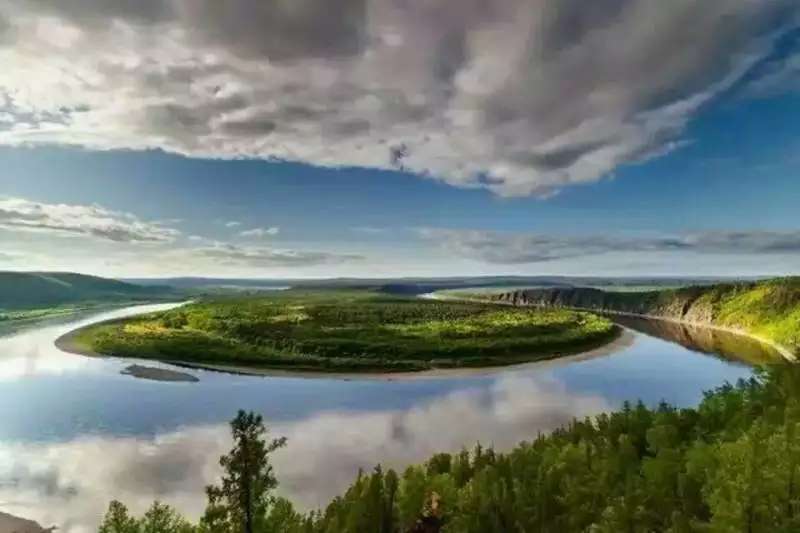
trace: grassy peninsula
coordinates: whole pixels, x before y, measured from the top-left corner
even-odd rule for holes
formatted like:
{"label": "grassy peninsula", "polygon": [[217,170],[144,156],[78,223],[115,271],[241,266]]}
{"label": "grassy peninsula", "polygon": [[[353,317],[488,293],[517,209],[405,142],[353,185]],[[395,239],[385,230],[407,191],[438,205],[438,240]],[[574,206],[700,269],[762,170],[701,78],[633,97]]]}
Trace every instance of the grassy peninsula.
{"label": "grassy peninsula", "polygon": [[495,301],[525,306],[532,306],[550,308],[579,308],[653,316],[695,324],[738,330],[761,338],[786,348],[791,354],[800,355],[800,277],[787,277],[754,282],[729,283],[639,292],[614,292],[582,287],[520,290],[492,296]]}
{"label": "grassy peninsula", "polygon": [[267,296],[215,298],[194,303],[172,310],[88,327],[73,334],[64,347],[85,353],[209,364],[262,367],[292,370],[343,371],[417,371],[440,368],[504,365],[580,352],[606,343],[618,335],[618,328],[608,320],[589,313],[566,310],[512,309],[489,304],[425,301],[365,291],[336,291],[285,291]]}

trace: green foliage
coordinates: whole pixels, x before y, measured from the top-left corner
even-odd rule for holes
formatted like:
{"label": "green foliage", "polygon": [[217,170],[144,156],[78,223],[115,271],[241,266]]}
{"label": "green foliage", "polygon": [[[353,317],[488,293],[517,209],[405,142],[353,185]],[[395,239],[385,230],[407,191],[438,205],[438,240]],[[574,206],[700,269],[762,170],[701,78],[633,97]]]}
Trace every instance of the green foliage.
{"label": "green foliage", "polygon": [[494,296],[493,299],[535,305],[582,308],[649,315],[666,318],[741,330],[774,342],[787,348],[795,354],[800,354],[800,277],[785,277],[756,282],[729,283],[640,292],[608,292],[591,288],[568,288],[524,290]]}
{"label": "green foliage", "polygon": [[[230,423],[235,446],[230,453],[220,458],[220,465],[225,473],[219,486],[207,486],[206,491],[208,499],[208,508],[204,521],[211,531],[223,531],[251,533],[264,530],[270,507],[273,502],[272,491],[278,484],[268,457],[272,453],[286,444],[285,438],[276,439],[269,442],[265,440],[266,429],[260,415],[239,411],[238,416]],[[291,513],[287,512],[285,519],[291,518]]]}
{"label": "green foliage", "polygon": [[115,500],[111,502],[103,521],[98,529],[99,533],[139,533],[139,525],[137,520],[129,515],[127,508],[120,502]]}
{"label": "green foliage", "polygon": [[168,506],[156,501],[151,506],[140,519],[130,516],[126,507],[118,501],[112,501],[102,523],[98,529],[99,533],[194,533],[196,528],[179,515],[175,510]]}
{"label": "green foliage", "polygon": [[588,313],[563,310],[512,309],[490,305],[424,301],[381,295],[365,291],[300,292],[288,291],[277,295],[243,298],[221,298],[195,303],[167,312],[90,327],[77,335],[75,342],[98,353],[135,357],[186,361],[335,371],[360,370],[420,370],[437,367],[476,366],[508,364],[572,353],[600,345],[613,337],[618,331],[609,321]]}
{"label": "green foliage", "polygon": [[[426,464],[409,466],[401,476],[377,466],[369,475],[360,473],[350,487],[321,510],[302,515],[285,498],[266,498],[252,529],[258,533],[359,533],[364,532],[395,533],[438,531],[445,533],[607,532],[732,533],[800,532],[800,367],[786,366],[763,371],[755,378],[709,391],[697,409],[677,409],[664,403],[651,410],[640,403],[592,419],[578,420],[502,454],[478,445],[471,451],[435,454]],[[113,502],[100,533],[145,533],[148,523],[156,523],[154,508],[166,517],[162,531],[191,532],[191,526],[156,504],[142,520],[131,519],[121,504]],[[209,520],[220,502],[210,497],[209,508],[197,531],[220,533],[246,531],[239,520]],[[257,417],[241,413],[232,427],[236,435],[238,426],[263,429]],[[260,430],[245,432],[263,450],[270,448]],[[274,479],[267,475],[262,486],[274,488]],[[239,444],[228,458],[242,452]],[[238,495],[228,502],[242,502]]]}

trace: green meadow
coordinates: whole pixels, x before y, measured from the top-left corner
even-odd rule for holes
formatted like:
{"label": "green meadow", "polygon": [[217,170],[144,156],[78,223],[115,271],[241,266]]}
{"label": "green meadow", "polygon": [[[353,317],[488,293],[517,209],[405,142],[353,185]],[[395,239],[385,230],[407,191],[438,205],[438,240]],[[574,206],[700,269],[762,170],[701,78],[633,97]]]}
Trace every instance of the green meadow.
{"label": "green meadow", "polygon": [[583,351],[606,343],[617,335],[618,329],[608,320],[589,313],[559,309],[549,310],[517,309],[486,304],[432,301],[389,296],[368,291],[337,291],[287,291],[266,296],[222,297],[200,301],[172,310],[89,327],[76,333],[70,342],[80,350],[97,354],[200,363],[327,371],[417,371],[429,369],[502,365],[530,361]]}

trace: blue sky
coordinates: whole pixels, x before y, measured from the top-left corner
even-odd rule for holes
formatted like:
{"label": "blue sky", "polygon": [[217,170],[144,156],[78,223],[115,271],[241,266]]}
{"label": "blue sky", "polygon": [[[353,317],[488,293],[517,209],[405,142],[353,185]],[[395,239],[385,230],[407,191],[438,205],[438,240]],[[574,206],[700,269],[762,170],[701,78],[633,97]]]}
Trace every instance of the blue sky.
{"label": "blue sky", "polygon": [[[769,275],[800,272],[800,63],[797,59],[797,26],[746,2],[726,1],[719,15],[742,15],[741,28],[722,31],[713,17],[709,20],[710,41],[689,42],[684,53],[707,54],[703,62],[657,68],[660,50],[652,50],[655,72],[641,74],[663,80],[644,87],[637,77],[610,83],[602,71],[583,83],[592,90],[574,93],[559,70],[545,81],[527,77],[512,91],[510,81],[477,105],[466,81],[456,79],[452,85],[474,99],[464,103],[449,95],[449,134],[422,115],[386,120],[388,102],[378,114],[359,98],[346,118],[328,119],[334,84],[325,82],[319,109],[300,109],[290,100],[252,105],[271,115],[202,115],[209,125],[170,104],[153,111],[151,98],[180,98],[187,87],[149,86],[145,97],[107,82],[103,93],[154,114],[141,125],[134,114],[123,120],[95,94],[63,75],[39,74],[45,89],[31,88],[21,67],[0,78],[0,198],[0,268],[75,270],[111,276],[207,275],[212,276],[287,277],[516,274],[639,275]],[[57,47],[64,60],[98,29],[69,12],[11,14],[0,12],[18,28],[35,23],[59,24],[56,42],[5,43],[0,51],[21,62],[31,45]],[[640,23],[640,2],[620,2],[632,6],[617,17],[632,32]],[[565,94],[552,111],[544,95],[510,108],[528,91],[538,91]],[[438,89],[422,78],[412,89],[433,101]],[[623,56],[608,63],[635,71],[641,58]],[[227,72],[238,83],[253,83],[248,96],[253,101],[258,80]],[[253,62],[238,43],[224,43],[227,51]],[[500,50],[474,51],[475,59],[494,59]],[[422,53],[402,46],[404,65]],[[464,115],[481,117],[479,130],[465,124]],[[425,133],[424,142],[404,128],[406,123]],[[220,22],[190,20],[193,30]],[[184,20],[163,19],[148,24],[190,24]],[[36,89],[49,106],[31,104]],[[109,13],[121,25],[132,14]],[[206,70],[199,70],[191,81],[200,86]],[[259,64],[276,62],[274,49]],[[530,136],[529,144],[518,140],[517,133]],[[671,21],[670,7],[658,16]],[[158,57],[166,69],[174,59]],[[581,12],[590,22],[603,17]],[[470,68],[457,64],[466,80]],[[587,46],[598,39],[586,33]]]}

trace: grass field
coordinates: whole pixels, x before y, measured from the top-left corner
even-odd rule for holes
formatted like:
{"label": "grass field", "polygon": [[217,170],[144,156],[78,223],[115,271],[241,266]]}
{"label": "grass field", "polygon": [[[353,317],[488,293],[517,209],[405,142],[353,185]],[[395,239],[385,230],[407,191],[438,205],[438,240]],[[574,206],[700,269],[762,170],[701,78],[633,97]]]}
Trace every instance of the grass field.
{"label": "grass field", "polygon": [[617,335],[617,329],[610,321],[588,313],[563,310],[514,309],[490,305],[431,301],[388,296],[366,291],[328,291],[312,292],[287,291],[266,296],[242,298],[222,298],[194,303],[171,311],[93,326],[78,332],[72,342],[83,350],[109,355],[202,363],[329,371],[411,371],[442,368],[502,365],[534,360],[583,351],[606,343]]}

